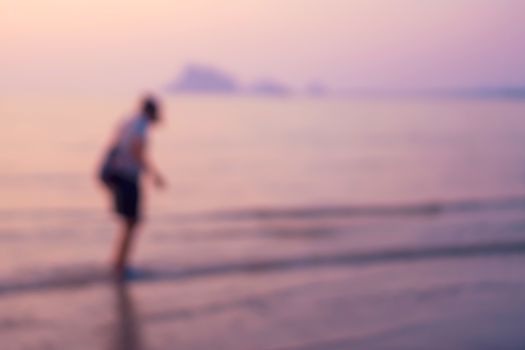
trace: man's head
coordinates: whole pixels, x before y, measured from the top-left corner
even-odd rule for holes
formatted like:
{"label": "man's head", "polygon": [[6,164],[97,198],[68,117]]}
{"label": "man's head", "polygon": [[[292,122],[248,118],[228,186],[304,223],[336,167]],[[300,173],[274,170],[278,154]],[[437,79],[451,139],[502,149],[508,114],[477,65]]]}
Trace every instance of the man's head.
{"label": "man's head", "polygon": [[152,122],[156,122],[160,120],[159,106],[158,101],[152,96],[146,96],[142,101],[142,103],[141,110],[143,114],[148,120]]}

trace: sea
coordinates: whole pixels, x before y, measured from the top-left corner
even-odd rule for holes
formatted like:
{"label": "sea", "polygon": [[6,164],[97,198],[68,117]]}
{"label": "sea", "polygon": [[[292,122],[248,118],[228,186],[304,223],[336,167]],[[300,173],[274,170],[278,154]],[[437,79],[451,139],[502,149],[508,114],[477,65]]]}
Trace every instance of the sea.
{"label": "sea", "polygon": [[[428,331],[436,337],[456,336],[458,349],[519,349],[525,342],[521,326],[525,317],[525,101],[516,99],[438,98],[381,98],[185,96],[162,96],[162,122],[149,130],[148,153],[167,181],[167,187],[159,191],[144,177],[145,215],[133,253],[133,265],[147,276],[136,283],[157,283],[190,280],[203,281],[237,275],[295,276],[296,271],[311,271],[383,269],[365,284],[340,284],[342,296],[349,290],[382,296],[384,317],[401,298],[421,312],[421,303],[432,306],[433,321],[449,312],[439,306],[444,295],[451,300],[461,295],[465,312],[461,318],[452,318],[461,330]],[[110,200],[97,178],[98,167],[118,122],[133,115],[138,105],[138,96],[109,95],[13,96],[1,97],[0,178],[0,299],[70,287],[78,288],[104,283],[119,226],[111,210]],[[347,343],[322,342],[293,349],[350,349]],[[464,320],[469,312],[487,321],[477,331]],[[392,297],[385,281],[407,287],[398,299]],[[490,308],[469,301],[488,293]],[[411,349],[409,341],[400,343],[399,348]],[[505,331],[494,325],[511,324]]]}

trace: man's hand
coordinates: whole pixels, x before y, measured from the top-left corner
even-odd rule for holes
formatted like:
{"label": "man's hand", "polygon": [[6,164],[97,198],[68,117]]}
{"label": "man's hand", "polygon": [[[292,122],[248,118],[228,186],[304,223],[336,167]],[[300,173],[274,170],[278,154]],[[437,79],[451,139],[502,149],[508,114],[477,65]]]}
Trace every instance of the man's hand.
{"label": "man's hand", "polygon": [[153,182],[155,186],[159,189],[162,189],[166,187],[166,183],[163,177],[158,173],[154,173],[153,176]]}

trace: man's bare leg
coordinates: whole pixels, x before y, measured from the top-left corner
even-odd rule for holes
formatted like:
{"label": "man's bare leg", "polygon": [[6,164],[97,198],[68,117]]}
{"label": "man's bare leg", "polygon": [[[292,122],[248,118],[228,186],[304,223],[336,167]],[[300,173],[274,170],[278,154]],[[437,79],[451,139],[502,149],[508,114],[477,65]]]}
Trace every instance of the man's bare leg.
{"label": "man's bare leg", "polygon": [[123,221],[122,230],[120,234],[119,240],[116,247],[114,265],[114,271],[118,277],[123,277],[125,269],[131,249],[138,222],[132,219],[127,219]]}

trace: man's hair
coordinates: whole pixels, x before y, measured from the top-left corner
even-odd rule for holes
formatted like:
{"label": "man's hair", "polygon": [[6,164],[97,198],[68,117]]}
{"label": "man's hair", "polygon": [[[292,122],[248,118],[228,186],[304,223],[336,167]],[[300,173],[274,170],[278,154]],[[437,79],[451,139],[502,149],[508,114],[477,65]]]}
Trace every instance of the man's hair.
{"label": "man's hair", "polygon": [[148,96],[143,99],[142,104],[142,112],[152,121],[156,121],[158,118],[158,103],[156,99],[152,96]]}

